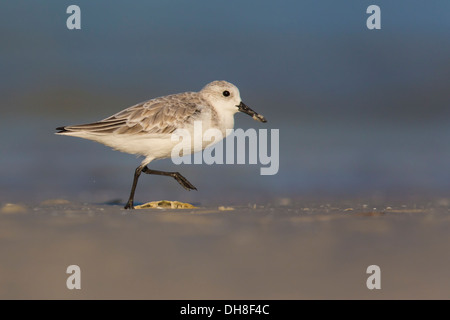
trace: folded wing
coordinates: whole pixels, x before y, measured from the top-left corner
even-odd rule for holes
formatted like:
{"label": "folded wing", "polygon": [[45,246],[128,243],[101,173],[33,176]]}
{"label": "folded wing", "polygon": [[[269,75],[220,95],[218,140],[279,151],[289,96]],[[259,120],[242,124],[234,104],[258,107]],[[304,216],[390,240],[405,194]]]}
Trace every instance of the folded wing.
{"label": "folded wing", "polygon": [[96,135],[125,134],[170,134],[178,128],[182,127],[188,122],[193,121],[200,116],[201,111],[207,103],[198,97],[198,93],[190,92],[188,93],[176,94],[150,100],[128,108],[100,121],[93,123],[61,127],[57,127],[58,133],[67,134],[78,132],[83,132]]}

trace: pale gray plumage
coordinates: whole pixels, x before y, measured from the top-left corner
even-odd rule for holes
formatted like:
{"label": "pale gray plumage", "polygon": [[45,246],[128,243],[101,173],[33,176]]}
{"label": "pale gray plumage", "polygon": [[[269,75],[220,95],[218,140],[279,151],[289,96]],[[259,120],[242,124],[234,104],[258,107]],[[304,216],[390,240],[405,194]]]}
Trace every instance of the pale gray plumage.
{"label": "pale gray plumage", "polygon": [[94,123],[68,126],[64,127],[64,131],[74,132],[79,131],[90,132],[93,134],[167,134],[173,133],[177,128],[188,126],[194,121],[199,118],[202,111],[205,107],[214,110],[209,102],[201,98],[197,92],[187,92],[186,93],[174,94],[149,100],[135,105],[119,112],[105,119]]}

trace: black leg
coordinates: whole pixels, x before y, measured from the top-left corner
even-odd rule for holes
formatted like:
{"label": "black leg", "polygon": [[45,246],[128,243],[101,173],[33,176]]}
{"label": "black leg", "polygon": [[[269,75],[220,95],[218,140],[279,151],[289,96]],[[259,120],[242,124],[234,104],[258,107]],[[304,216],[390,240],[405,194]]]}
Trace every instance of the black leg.
{"label": "black leg", "polygon": [[134,209],[133,203],[134,201],[134,196],[138,180],[141,173],[160,175],[173,177],[177,182],[187,190],[197,190],[195,186],[194,186],[183,176],[178,172],[167,172],[149,169],[147,166],[138,166],[135,171],[133,183],[129,199],[127,203],[124,208],[127,209]]}
{"label": "black leg", "polygon": [[141,171],[147,174],[153,174],[157,175],[170,176],[174,178],[177,182],[187,190],[197,190],[197,188],[190,183],[187,179],[178,172],[167,172],[149,169],[148,167],[144,167]]}
{"label": "black leg", "polygon": [[127,203],[124,208],[127,209],[134,209],[134,208],[133,204],[135,191],[139,177],[144,168],[147,168],[144,166],[138,166],[135,171],[133,183],[129,199]]}

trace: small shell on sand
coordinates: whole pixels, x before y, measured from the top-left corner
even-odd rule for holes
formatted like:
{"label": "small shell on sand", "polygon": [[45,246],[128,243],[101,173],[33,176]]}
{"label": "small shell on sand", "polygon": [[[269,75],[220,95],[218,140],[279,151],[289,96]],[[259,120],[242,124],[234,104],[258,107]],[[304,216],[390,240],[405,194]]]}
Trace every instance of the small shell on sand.
{"label": "small shell on sand", "polygon": [[19,204],[7,203],[0,209],[0,213],[4,214],[8,214],[23,213],[27,211],[27,208],[24,206]]}
{"label": "small shell on sand", "polygon": [[229,211],[236,210],[232,207],[219,206],[218,209],[220,211]]}
{"label": "small shell on sand", "polygon": [[66,205],[71,203],[67,200],[63,199],[50,199],[42,202],[41,203],[42,206],[46,206],[61,205]]}
{"label": "small shell on sand", "polygon": [[188,203],[183,203],[178,201],[174,201],[163,200],[159,201],[154,201],[150,202],[140,205],[133,207],[136,209],[148,209],[152,208],[157,209],[193,209],[198,208]]}

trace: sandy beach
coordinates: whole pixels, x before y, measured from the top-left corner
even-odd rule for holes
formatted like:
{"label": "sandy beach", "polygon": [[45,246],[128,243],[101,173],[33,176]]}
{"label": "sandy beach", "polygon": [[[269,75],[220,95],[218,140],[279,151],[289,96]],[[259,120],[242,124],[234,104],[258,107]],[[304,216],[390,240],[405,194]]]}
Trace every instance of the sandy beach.
{"label": "sandy beach", "polygon": [[[70,202],[60,199],[47,201],[34,205],[2,204],[0,216],[1,253],[0,276],[0,299],[447,299],[450,295],[450,255],[450,215],[450,200],[443,199],[421,203],[367,203],[362,200],[334,203],[283,198],[274,200],[272,205],[251,204],[239,207],[211,206],[194,209],[145,209],[130,211],[114,205],[94,205]],[[369,290],[366,285],[368,265],[378,265],[381,270],[381,290]],[[81,290],[68,290],[66,268],[70,265],[78,265],[81,270]]]}

